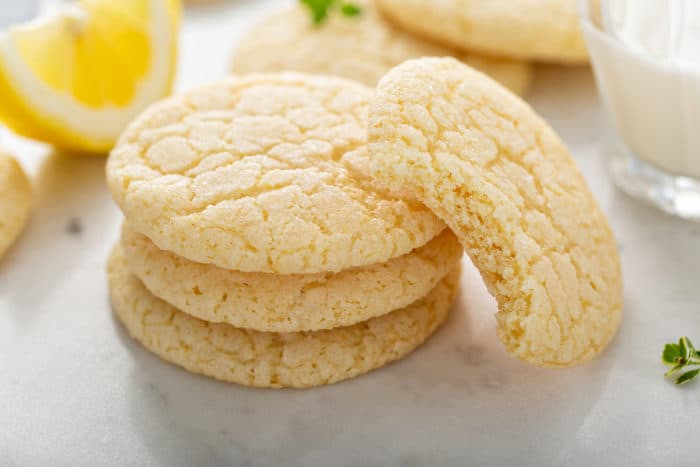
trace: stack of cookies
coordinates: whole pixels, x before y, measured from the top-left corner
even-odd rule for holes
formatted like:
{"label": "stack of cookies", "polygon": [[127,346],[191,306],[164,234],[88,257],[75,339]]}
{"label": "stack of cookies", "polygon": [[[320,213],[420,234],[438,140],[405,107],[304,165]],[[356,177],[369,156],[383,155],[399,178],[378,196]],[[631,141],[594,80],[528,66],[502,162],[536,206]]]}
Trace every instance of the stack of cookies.
{"label": "stack of cookies", "polygon": [[372,90],[359,83],[339,78],[285,73],[238,76],[171,98],[152,106],[129,126],[110,155],[107,165],[108,186],[125,217],[120,244],[114,248],[107,267],[114,311],[133,337],[154,353],[193,372],[250,386],[273,387],[305,387],[332,383],[370,371],[411,352],[445,320],[458,289],[461,247],[455,235],[427,208],[415,200],[395,198],[370,178],[367,145],[367,115]]}
{"label": "stack of cookies", "polygon": [[499,305],[495,325],[507,352],[537,367],[566,367],[586,362],[604,350],[614,336],[622,315],[622,277],[615,239],[607,221],[570,154],[553,130],[521,99],[481,73],[452,58],[420,58],[391,68],[374,90],[342,78],[292,73],[252,74],[229,79],[155,104],[128,127],[107,161],[107,178],[112,194],[126,217],[120,245],[114,249],[108,268],[114,311],[136,339],[155,353],[194,372],[251,386],[302,387],[331,383],[366,372],[407,354],[425,340],[445,319],[457,290],[463,246]]}

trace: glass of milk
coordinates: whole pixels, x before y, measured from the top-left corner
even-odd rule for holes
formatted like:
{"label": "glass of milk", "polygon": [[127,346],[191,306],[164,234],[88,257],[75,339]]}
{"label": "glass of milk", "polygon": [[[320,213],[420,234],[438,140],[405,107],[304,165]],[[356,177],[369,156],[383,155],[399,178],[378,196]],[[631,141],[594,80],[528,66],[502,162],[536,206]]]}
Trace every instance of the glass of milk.
{"label": "glass of milk", "polygon": [[669,213],[700,221],[700,0],[579,0],[582,25],[610,131],[606,138],[605,149],[609,156],[611,172],[618,186],[632,195],[647,199]]}

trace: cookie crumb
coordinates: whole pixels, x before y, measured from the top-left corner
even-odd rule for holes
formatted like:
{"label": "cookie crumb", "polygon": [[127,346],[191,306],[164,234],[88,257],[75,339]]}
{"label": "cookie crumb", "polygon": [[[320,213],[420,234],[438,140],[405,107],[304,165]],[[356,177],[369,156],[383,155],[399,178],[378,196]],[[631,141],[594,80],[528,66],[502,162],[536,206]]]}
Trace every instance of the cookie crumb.
{"label": "cookie crumb", "polygon": [[467,365],[474,367],[478,367],[482,365],[486,362],[486,354],[487,352],[485,348],[474,345],[470,345],[466,347],[463,347],[458,345],[455,349],[457,353],[463,360]]}
{"label": "cookie crumb", "polygon": [[81,220],[76,217],[72,217],[68,222],[66,227],[66,231],[69,235],[74,236],[81,236],[83,232],[83,225]]}

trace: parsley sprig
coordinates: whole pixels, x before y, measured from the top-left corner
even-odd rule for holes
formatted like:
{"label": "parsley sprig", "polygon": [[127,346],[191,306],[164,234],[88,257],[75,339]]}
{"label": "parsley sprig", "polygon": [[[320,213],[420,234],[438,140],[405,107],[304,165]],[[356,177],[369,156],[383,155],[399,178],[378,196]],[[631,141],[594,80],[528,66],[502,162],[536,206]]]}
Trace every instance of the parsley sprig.
{"label": "parsley sprig", "polygon": [[695,349],[690,339],[686,337],[681,337],[677,345],[673,343],[665,345],[662,356],[662,361],[666,364],[672,367],[664,376],[669,377],[679,373],[681,374],[674,382],[679,385],[684,384],[692,380],[700,374],[700,352]]}
{"label": "parsley sprig", "polygon": [[316,25],[322,24],[332,10],[337,7],[344,16],[351,17],[357,16],[361,14],[362,10],[360,6],[352,2],[336,0],[299,0],[303,5],[307,7],[312,17],[312,21]]}

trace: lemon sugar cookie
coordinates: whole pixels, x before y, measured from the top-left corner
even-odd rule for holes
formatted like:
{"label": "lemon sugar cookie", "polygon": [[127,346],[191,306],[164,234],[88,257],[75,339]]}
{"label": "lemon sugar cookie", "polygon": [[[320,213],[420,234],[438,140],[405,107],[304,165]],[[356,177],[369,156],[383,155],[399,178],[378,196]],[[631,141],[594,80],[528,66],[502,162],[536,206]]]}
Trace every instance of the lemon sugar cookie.
{"label": "lemon sugar cookie", "polygon": [[453,59],[424,58],[407,62],[391,70],[379,83],[371,108],[368,135],[373,174],[391,189],[407,191],[427,205],[453,230],[480,272],[499,305],[497,317],[498,334],[510,353],[537,366],[563,367],[583,362],[600,353],[614,336],[621,318],[622,302],[621,268],[616,243],[607,221],[570,154],[553,130],[525,103],[486,76]]}
{"label": "lemon sugar cookie", "polygon": [[128,270],[121,251],[118,246],[113,252],[108,264],[109,285],[114,312],[133,337],[158,356],[190,371],[226,381],[257,387],[307,387],[334,383],[378,368],[411,352],[433,333],[446,318],[458,288],[459,268],[455,270],[439,283],[427,296],[413,304],[384,316],[351,326],[323,331],[291,333],[269,333],[239,329],[229,325],[208,323],[177,310],[151,294]]}
{"label": "lemon sugar cookie", "polygon": [[122,135],[107,162],[107,181],[114,198],[134,230],[147,236],[158,247],[196,262],[247,272],[290,273],[336,272],[343,269],[384,262],[422,246],[442,231],[445,225],[420,203],[397,199],[373,187],[370,181],[349,172],[348,161],[367,160],[366,135],[367,109],[372,90],[358,83],[335,77],[282,73],[234,77],[158,102],[136,119]]}
{"label": "lemon sugar cookie", "polygon": [[193,262],[159,249],[143,235],[136,233],[125,224],[122,230],[121,243],[129,269],[153,294],[189,314],[209,322],[225,322],[237,327],[272,332],[286,332],[325,329],[354,324],[408,305],[426,295],[461,260],[462,250],[454,234],[447,230],[417,250],[383,263],[331,273],[280,275],[264,273],[245,273]]}
{"label": "lemon sugar cookie", "polygon": [[20,234],[27,223],[32,202],[32,191],[30,183],[19,163],[12,157],[0,152],[0,259],[4,255]]}
{"label": "lemon sugar cookie", "polygon": [[579,23],[575,0],[443,0],[439,1],[425,0],[376,0],[380,11],[392,21],[405,29],[459,49],[516,59],[568,63],[587,63],[588,55]]}
{"label": "lemon sugar cookie", "polygon": [[231,70],[236,73],[286,71],[290,70],[310,73],[331,74],[353,79],[373,87],[390,68],[406,60],[423,56],[455,56],[491,76],[518,94],[524,94],[531,81],[531,67],[525,62],[494,58],[457,52],[453,49],[429,42],[421,38],[400,30],[381,18],[375,9],[373,0],[360,2],[362,13],[356,17],[348,18],[335,11],[320,25],[314,25],[306,8],[300,5],[272,14],[249,32],[235,50]]}

